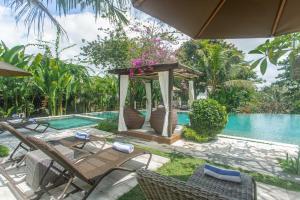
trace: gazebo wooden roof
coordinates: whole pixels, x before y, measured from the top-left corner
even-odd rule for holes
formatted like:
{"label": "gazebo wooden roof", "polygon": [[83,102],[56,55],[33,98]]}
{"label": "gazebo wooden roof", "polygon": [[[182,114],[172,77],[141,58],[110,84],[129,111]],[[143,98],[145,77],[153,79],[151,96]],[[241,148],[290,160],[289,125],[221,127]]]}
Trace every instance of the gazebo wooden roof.
{"label": "gazebo wooden roof", "polygon": [[[172,71],[174,77],[182,79],[185,79],[190,80],[198,77],[203,75],[203,73],[186,66],[180,63],[177,62],[175,63],[159,64],[144,66],[141,67],[143,73],[138,73],[138,72],[137,68],[135,72],[131,77],[134,78],[140,78],[144,79],[153,80],[158,79],[158,72],[167,71]],[[118,69],[115,69],[107,71],[112,74],[125,75],[129,75],[130,73],[131,68],[122,68]]]}

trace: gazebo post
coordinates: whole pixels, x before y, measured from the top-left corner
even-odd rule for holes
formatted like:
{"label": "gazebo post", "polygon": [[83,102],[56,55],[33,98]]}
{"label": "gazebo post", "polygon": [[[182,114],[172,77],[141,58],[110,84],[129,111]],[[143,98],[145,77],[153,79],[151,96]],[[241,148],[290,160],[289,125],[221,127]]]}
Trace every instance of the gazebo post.
{"label": "gazebo post", "polygon": [[173,95],[173,83],[174,79],[173,74],[173,69],[169,69],[169,83],[168,94],[169,98],[167,99],[169,100],[168,104],[169,108],[168,123],[168,136],[171,137],[173,133],[172,132],[172,120],[173,122],[172,115]]}
{"label": "gazebo post", "polygon": [[120,105],[120,73],[118,76],[118,101]]}
{"label": "gazebo post", "polygon": [[153,95],[153,80],[150,80],[151,96],[151,100],[152,98],[151,105],[151,111],[152,109],[154,106],[153,107],[154,104],[153,97],[152,93]]}

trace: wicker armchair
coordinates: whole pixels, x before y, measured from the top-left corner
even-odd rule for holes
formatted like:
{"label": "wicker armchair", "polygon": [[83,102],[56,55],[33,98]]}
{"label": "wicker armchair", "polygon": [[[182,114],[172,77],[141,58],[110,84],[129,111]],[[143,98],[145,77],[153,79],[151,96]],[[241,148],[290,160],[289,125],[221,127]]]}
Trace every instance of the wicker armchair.
{"label": "wicker armchair", "polygon": [[235,183],[227,181],[220,180],[203,174],[203,166],[198,168],[194,174],[190,178],[187,182],[184,182],[173,178],[160,175],[157,173],[153,172],[143,169],[137,170],[137,179],[140,186],[144,193],[147,200],[256,200],[256,185],[254,180],[249,176],[245,174],[241,173],[242,183]]}
{"label": "wicker armchair", "polygon": [[[156,110],[151,113],[150,122],[151,127],[159,134],[162,134],[164,122],[165,114],[165,108],[163,107],[161,108],[157,108],[157,110]],[[172,129],[173,127],[172,133],[176,127],[177,123],[177,113],[174,109],[172,112]]]}
{"label": "wicker armchair", "polygon": [[143,125],[145,121],[145,117],[138,111],[134,109],[127,107],[124,110],[124,117],[125,123],[128,129],[140,129]]}

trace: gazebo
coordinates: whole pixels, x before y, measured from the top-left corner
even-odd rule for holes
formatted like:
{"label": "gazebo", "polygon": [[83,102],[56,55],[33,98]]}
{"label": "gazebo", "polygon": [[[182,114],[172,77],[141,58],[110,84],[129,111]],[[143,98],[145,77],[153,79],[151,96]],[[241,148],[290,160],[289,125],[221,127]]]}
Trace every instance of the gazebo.
{"label": "gazebo", "polygon": [[[183,79],[189,81],[189,104],[194,100],[194,88],[193,80],[203,74],[182,64],[175,62],[177,63],[158,64],[147,66],[143,66],[139,69],[143,72],[141,73],[131,73],[131,68],[126,68],[110,70],[109,73],[118,75],[119,79],[119,110],[118,131],[121,133],[132,136],[142,138],[142,139],[155,141],[161,143],[165,143],[170,144],[176,141],[181,138],[179,133],[173,133],[174,128],[171,122],[173,121],[172,116],[173,108],[172,104],[173,96],[173,92],[174,78]],[[145,128],[137,129],[128,129],[125,123],[124,116],[124,111],[128,88],[129,80],[134,80],[136,79],[141,79],[145,80],[145,86],[147,102],[146,103],[146,111],[145,124],[149,121],[151,116],[152,110],[152,84],[153,80],[158,80],[159,84],[165,111],[165,115],[163,125],[163,130],[160,136],[153,130],[145,130]]]}

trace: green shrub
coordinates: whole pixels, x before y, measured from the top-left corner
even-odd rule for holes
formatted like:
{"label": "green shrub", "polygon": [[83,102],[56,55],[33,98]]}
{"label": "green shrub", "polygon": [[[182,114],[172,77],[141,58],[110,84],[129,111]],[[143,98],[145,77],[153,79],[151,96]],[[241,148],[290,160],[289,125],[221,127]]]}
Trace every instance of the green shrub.
{"label": "green shrub", "polygon": [[220,105],[216,100],[211,99],[208,99],[204,100],[198,100],[194,101],[192,105],[192,109],[190,113],[190,116],[191,128],[195,130],[197,133],[206,134],[212,137],[220,133],[225,126],[227,122],[228,117],[225,106]]}
{"label": "green shrub", "polygon": [[3,145],[0,145],[0,157],[5,157],[9,155],[9,148]]}
{"label": "green shrub", "polygon": [[118,129],[118,125],[116,120],[101,120],[98,125],[97,127],[100,131],[101,130],[109,132],[117,133]]}
{"label": "green shrub", "polygon": [[207,134],[203,134],[199,133],[192,129],[188,127],[185,127],[183,131],[183,137],[188,140],[202,143],[203,142],[207,142],[212,140],[215,139]]}

